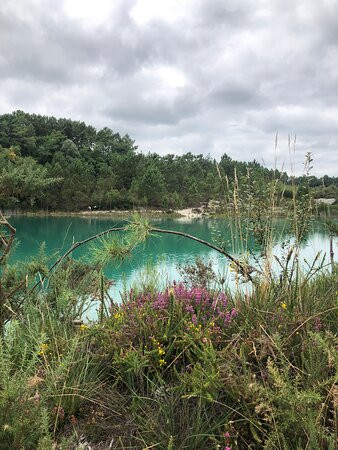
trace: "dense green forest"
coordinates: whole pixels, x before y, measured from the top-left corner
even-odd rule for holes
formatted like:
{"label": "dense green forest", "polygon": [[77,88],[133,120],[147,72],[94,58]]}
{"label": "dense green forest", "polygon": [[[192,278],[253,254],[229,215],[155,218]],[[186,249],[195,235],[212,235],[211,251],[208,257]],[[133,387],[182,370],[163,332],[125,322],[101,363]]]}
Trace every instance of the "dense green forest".
{"label": "dense green forest", "polygon": [[[0,206],[10,208],[57,210],[79,210],[94,206],[98,209],[125,209],[143,206],[162,208],[175,208],[198,205],[211,199],[219,199],[223,194],[224,187],[219,174],[231,184],[234,178],[235,169],[238,177],[245,176],[249,170],[261,184],[278,177],[285,187],[291,181],[287,174],[263,167],[255,160],[249,163],[236,161],[224,153],[219,162],[218,171],[214,160],[211,156],[195,155],[189,152],[181,156],[170,154],[163,156],[153,153],[144,154],[139,152],[134,140],[127,135],[122,136],[106,127],[99,130],[82,122],[16,111],[10,114],[0,115]],[[311,186],[320,190],[320,195],[331,196],[337,185],[337,177],[324,176],[322,179],[311,177]],[[288,195],[287,188],[284,195]]]}

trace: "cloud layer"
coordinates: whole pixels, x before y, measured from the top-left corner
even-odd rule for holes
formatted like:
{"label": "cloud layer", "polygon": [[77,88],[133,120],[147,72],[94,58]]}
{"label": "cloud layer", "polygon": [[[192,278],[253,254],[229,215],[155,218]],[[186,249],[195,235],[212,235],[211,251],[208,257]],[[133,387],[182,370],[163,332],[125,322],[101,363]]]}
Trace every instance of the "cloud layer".
{"label": "cloud layer", "polygon": [[[336,175],[338,147],[338,3],[334,0],[282,0],[241,0],[237,2],[226,0],[66,0],[2,0],[0,10],[0,113],[21,109],[26,111],[83,120],[98,127],[108,126],[123,133],[129,133],[138,143],[140,150],[179,154],[187,152],[210,154],[217,158],[225,152],[235,159],[263,161],[272,167],[277,156],[277,166],[290,170],[290,157],[287,142],[289,134],[297,134],[295,160],[297,172],[301,171],[305,151],[314,152],[316,174]],[[279,137],[276,153],[273,147],[277,130]]]}

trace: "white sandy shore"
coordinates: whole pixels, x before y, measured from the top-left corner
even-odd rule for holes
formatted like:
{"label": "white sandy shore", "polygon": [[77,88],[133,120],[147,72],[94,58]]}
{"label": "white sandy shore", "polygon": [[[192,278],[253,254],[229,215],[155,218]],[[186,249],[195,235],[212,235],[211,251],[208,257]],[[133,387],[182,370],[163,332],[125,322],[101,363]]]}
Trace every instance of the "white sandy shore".
{"label": "white sandy shore", "polygon": [[174,216],[174,217],[190,219],[204,217],[209,214],[202,209],[190,207],[181,209],[168,211],[160,210],[141,209],[133,210],[85,210],[73,212],[49,211],[50,212],[42,211],[29,212],[21,211],[6,211],[6,216],[9,217],[13,215],[42,216],[69,216],[92,217],[129,217],[136,213],[142,215],[152,217],[163,217]]}
{"label": "white sandy shore", "polygon": [[185,218],[201,218],[202,216],[202,212],[198,212],[193,210],[196,208],[185,208],[183,209],[175,210],[175,214],[176,213]]}

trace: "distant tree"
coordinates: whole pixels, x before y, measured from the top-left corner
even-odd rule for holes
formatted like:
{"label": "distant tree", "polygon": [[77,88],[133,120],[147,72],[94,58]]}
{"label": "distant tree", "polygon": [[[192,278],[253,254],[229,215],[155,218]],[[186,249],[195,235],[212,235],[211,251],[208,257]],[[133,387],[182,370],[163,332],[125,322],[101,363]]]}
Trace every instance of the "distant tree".
{"label": "distant tree", "polygon": [[189,185],[187,199],[189,205],[193,206],[197,205],[197,204],[200,199],[200,195],[197,181],[195,177],[192,177],[189,181]]}
{"label": "distant tree", "polygon": [[109,128],[105,127],[98,132],[96,136],[96,141],[95,146],[101,153],[107,157],[112,153],[120,153],[124,154],[129,152],[133,152],[137,147],[134,146],[135,142],[127,135],[121,137],[119,133],[115,133]]}
{"label": "distant tree", "polygon": [[9,115],[1,116],[0,121],[0,144],[4,147],[14,146],[18,148],[22,156],[33,156],[36,148],[36,137],[34,128],[29,119],[30,116],[21,111],[17,111]]}
{"label": "distant tree", "polygon": [[36,157],[39,163],[44,164],[51,161],[54,154],[58,151],[62,152],[66,154],[68,148],[67,143],[63,149],[63,146],[67,141],[66,137],[59,131],[53,131],[44,137],[40,141],[40,145],[36,152]]}
{"label": "distant tree", "polygon": [[33,158],[29,157],[24,158],[16,155],[14,148],[6,149],[0,148],[0,201],[3,206],[11,206],[18,202],[26,202],[28,206],[33,207],[37,199],[41,199],[49,188],[60,182],[61,178],[49,177],[47,169],[38,164]]}
{"label": "distant tree", "polygon": [[172,208],[180,208],[182,205],[182,199],[176,191],[171,195],[170,200],[170,205],[168,205]]}
{"label": "distant tree", "polygon": [[164,178],[159,169],[153,162],[146,169],[142,175],[138,178],[136,188],[139,199],[147,198],[146,199],[148,205],[161,206],[163,197],[166,191],[165,187]]}

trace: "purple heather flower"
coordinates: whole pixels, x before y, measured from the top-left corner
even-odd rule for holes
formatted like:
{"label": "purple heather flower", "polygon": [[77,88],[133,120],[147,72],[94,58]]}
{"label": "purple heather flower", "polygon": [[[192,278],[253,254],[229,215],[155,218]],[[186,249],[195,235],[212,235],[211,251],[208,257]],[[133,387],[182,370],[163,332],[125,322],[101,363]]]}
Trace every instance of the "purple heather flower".
{"label": "purple heather flower", "polygon": [[222,291],[219,295],[219,297],[218,297],[220,302],[221,302],[224,307],[226,307],[228,302],[228,300],[226,296]]}
{"label": "purple heather flower", "polygon": [[321,319],[318,317],[317,316],[314,320],[315,323],[314,324],[315,331],[318,332],[321,330],[322,326]]}
{"label": "purple heather flower", "polygon": [[156,309],[166,309],[168,305],[168,297],[167,293],[163,294],[158,292],[156,300],[153,303],[153,307]]}
{"label": "purple heather flower", "polygon": [[[122,306],[123,310],[128,311],[128,314],[138,309],[143,309],[150,306],[155,311],[161,312],[162,311],[166,312],[169,306],[170,292],[174,292],[174,304],[190,315],[193,324],[197,325],[197,316],[201,315],[201,323],[213,322],[218,321],[219,326],[222,322],[226,326],[237,313],[235,307],[231,310],[227,309],[227,296],[223,293],[215,293],[204,288],[198,287],[193,287],[189,289],[182,283],[175,282],[164,291],[154,294],[150,292],[145,292],[138,294],[134,291],[130,289],[129,296],[129,301]],[[222,328],[217,327],[220,333]],[[216,327],[214,326],[215,331],[216,333]]]}
{"label": "purple heather flower", "polygon": [[236,308],[233,308],[231,311],[231,318],[236,317],[237,316],[237,312]]}
{"label": "purple heather flower", "polygon": [[228,311],[225,315],[224,319],[224,323],[226,324],[231,320],[231,316]]}

